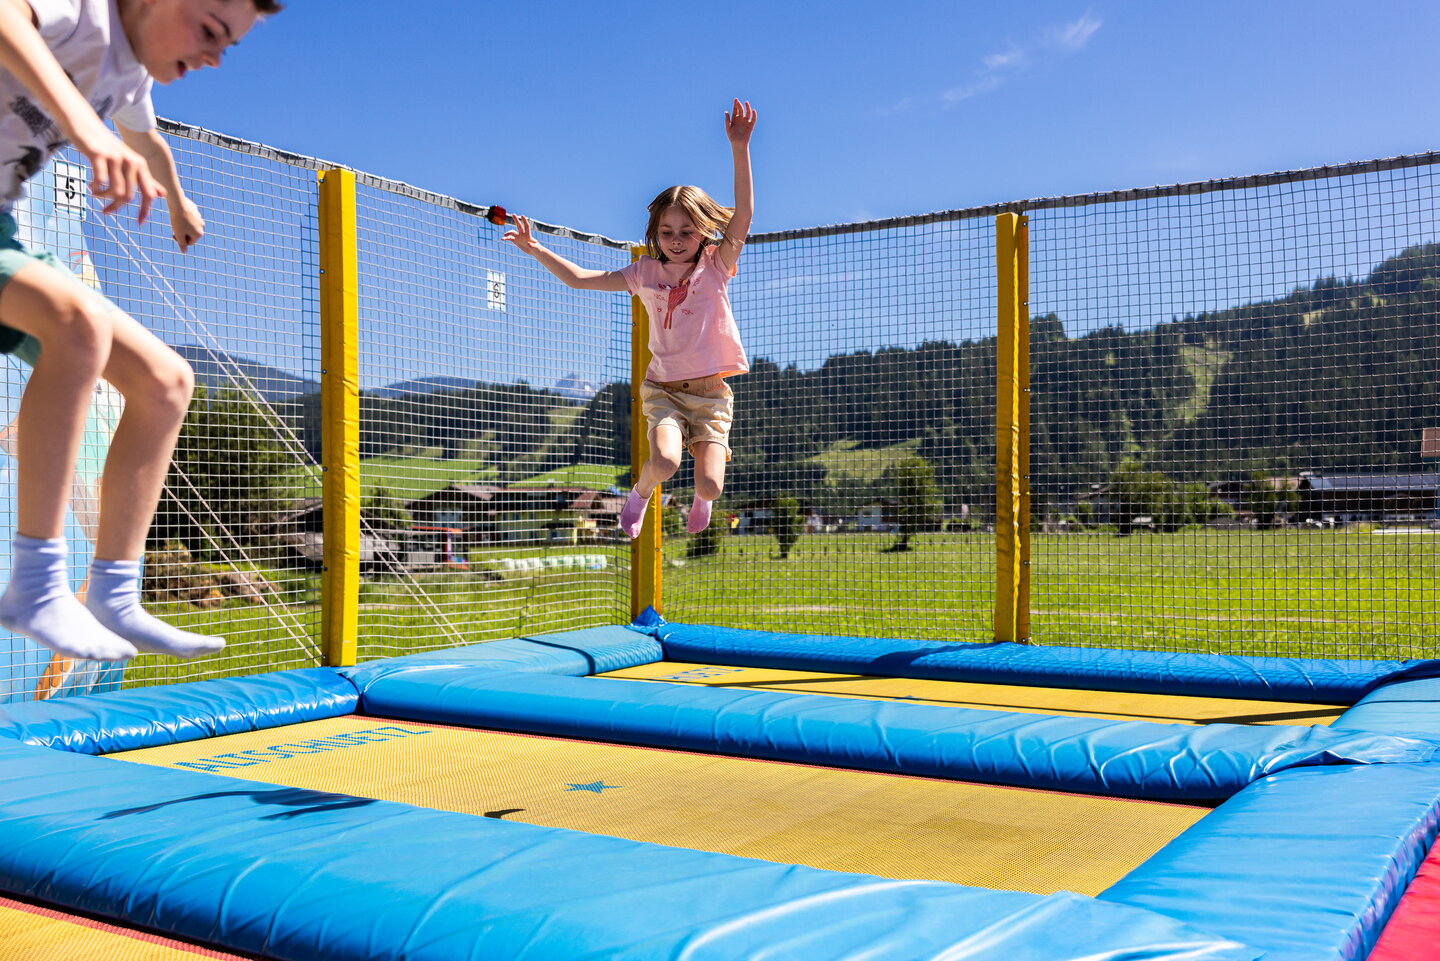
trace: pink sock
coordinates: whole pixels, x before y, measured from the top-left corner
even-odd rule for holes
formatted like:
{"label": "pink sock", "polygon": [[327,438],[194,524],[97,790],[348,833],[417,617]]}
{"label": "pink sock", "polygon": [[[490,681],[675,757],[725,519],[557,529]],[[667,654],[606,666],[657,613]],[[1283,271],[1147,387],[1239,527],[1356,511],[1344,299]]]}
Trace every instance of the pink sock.
{"label": "pink sock", "polygon": [[641,498],[633,487],[619,516],[619,527],[632,539],[638,537],[642,527],[645,514],[649,501],[649,497]]}
{"label": "pink sock", "polygon": [[701,532],[708,526],[711,518],[711,502],[703,499],[696,495],[687,519],[687,531],[692,534]]}

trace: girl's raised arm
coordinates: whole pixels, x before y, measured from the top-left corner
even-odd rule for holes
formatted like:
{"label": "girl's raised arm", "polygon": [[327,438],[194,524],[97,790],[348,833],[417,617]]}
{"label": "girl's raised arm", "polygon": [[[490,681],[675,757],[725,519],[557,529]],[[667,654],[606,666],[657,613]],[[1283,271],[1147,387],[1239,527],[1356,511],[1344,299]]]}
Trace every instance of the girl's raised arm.
{"label": "girl's raised arm", "polygon": [[523,252],[533,257],[562,282],[571,288],[620,292],[628,291],[628,284],[620,271],[605,271],[583,268],[544,247],[534,238],[528,218],[517,214],[515,218],[516,229],[505,232],[503,239],[512,243]]}
{"label": "girl's raised arm", "polygon": [[753,216],[753,186],[749,150],[749,141],[755,125],[757,114],[747,101],[743,103],[736,98],[731,112],[725,114],[726,134],[731,144],[734,161],[734,212],[717,252],[719,258],[728,271],[733,272],[750,227]]}

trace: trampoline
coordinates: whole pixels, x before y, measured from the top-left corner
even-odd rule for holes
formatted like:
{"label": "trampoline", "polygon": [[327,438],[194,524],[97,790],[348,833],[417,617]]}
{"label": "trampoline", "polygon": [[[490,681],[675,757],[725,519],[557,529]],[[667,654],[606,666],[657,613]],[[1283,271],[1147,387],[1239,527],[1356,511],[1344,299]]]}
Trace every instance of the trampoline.
{"label": "trampoline", "polygon": [[53,953],[70,938],[104,935],[172,957],[228,956],[300,959],[611,958],[1364,959],[1417,873],[1389,940],[1423,944],[1435,896],[1424,863],[1440,818],[1440,685],[1431,662],[1320,662],[783,635],[649,621],[633,625],[528,637],[332,669],[320,668],[8,707],[0,723],[0,884],[24,905],[0,912],[0,940],[18,917],[43,917]]}
{"label": "trampoline", "polygon": [[[384,799],[432,808],[832,870],[1010,888],[1047,894],[1063,889],[1098,895],[1204,815],[1202,807],[1043,791],[716,755],[405,723],[378,724],[372,719],[349,716],[263,731],[111,755],[148,764],[205,766],[219,757],[249,754],[265,763],[234,770],[237,776],[276,785]],[[352,748],[302,754],[304,746],[338,736],[364,738]]]}

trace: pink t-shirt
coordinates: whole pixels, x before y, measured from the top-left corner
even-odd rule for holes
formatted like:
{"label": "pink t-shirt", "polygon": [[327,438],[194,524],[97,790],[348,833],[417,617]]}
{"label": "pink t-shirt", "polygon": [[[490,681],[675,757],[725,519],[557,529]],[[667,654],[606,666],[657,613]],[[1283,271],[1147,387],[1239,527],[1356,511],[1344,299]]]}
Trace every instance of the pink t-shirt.
{"label": "pink t-shirt", "polygon": [[728,272],[718,259],[718,247],[707,244],[689,278],[677,287],[665,284],[662,263],[646,255],[620,271],[633,295],[641,300],[649,316],[649,344],[653,358],[646,374],[648,380],[667,382],[747,372],[749,368],[730,306],[727,287],[733,271]]}

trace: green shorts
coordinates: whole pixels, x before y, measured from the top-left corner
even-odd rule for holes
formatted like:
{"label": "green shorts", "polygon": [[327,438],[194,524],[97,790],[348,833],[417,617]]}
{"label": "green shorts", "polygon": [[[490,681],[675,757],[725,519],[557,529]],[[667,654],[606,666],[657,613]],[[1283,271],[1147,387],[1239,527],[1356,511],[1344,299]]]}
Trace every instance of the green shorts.
{"label": "green shorts", "polygon": [[[0,213],[0,291],[17,272],[35,262],[43,262],[56,269],[60,275],[84,290],[88,296],[95,298],[108,310],[119,309],[111,301],[82,282],[59,257],[48,251],[29,251],[15,239],[18,224],[10,213]],[[33,336],[0,323],[0,354],[11,354],[33,366],[40,353],[40,344]]]}

